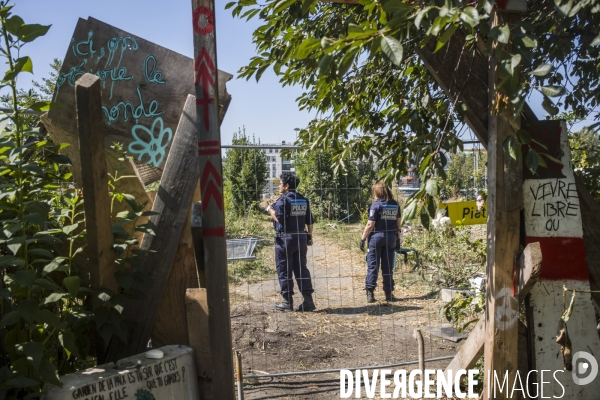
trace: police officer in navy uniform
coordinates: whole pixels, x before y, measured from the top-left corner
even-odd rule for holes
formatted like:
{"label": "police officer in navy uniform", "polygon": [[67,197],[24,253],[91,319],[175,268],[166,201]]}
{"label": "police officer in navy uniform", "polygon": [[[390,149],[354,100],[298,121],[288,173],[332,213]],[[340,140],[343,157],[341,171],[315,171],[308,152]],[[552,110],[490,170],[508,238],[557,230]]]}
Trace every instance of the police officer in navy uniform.
{"label": "police officer in navy uniform", "polygon": [[276,234],[275,259],[283,301],[275,304],[275,308],[282,311],[293,311],[293,292],[294,286],[292,274],[295,276],[298,287],[304,298],[303,303],[297,307],[295,311],[312,311],[316,309],[312,296],[313,290],[310,273],[307,267],[307,246],[312,245],[312,232],[314,220],[310,210],[309,200],[295,191],[300,182],[299,178],[289,173],[285,173],[280,176],[279,190],[282,195],[273,205],[268,205],[267,210],[272,218]]}
{"label": "police officer in navy uniform", "polygon": [[374,291],[377,285],[378,272],[380,264],[383,278],[383,287],[386,301],[394,301],[392,293],[394,288],[393,271],[393,262],[396,247],[399,247],[400,239],[401,214],[399,205],[393,198],[391,191],[381,180],[372,186],[372,192],[374,201],[369,210],[368,221],[362,235],[360,245],[361,250],[365,251],[365,243],[368,238],[368,252],[366,258],[368,268],[365,286],[367,294],[367,302],[371,303],[375,302]]}

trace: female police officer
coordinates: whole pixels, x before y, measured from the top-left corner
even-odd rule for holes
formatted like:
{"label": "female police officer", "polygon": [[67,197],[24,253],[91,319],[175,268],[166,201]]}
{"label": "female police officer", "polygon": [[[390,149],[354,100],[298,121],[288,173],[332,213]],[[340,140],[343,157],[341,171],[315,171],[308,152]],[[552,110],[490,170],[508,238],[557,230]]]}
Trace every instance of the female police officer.
{"label": "female police officer", "polygon": [[369,210],[368,222],[362,234],[360,248],[364,251],[366,241],[368,238],[368,252],[366,258],[368,269],[365,285],[367,293],[367,302],[371,303],[376,301],[374,297],[374,290],[377,285],[378,269],[381,264],[383,280],[383,287],[386,301],[393,301],[392,292],[394,288],[393,272],[392,268],[395,249],[402,233],[398,230],[401,224],[399,204],[393,199],[391,191],[381,180],[372,186],[372,193],[374,201]]}
{"label": "female police officer", "polygon": [[310,209],[309,200],[295,191],[300,181],[298,177],[288,173],[284,173],[280,177],[279,189],[282,196],[272,205],[268,205],[267,210],[272,218],[276,234],[275,258],[283,302],[275,304],[275,308],[282,311],[293,311],[293,274],[304,299],[303,303],[297,307],[295,311],[312,311],[316,309],[312,297],[313,290],[310,273],[307,267],[307,246],[312,244],[312,230],[314,221]]}

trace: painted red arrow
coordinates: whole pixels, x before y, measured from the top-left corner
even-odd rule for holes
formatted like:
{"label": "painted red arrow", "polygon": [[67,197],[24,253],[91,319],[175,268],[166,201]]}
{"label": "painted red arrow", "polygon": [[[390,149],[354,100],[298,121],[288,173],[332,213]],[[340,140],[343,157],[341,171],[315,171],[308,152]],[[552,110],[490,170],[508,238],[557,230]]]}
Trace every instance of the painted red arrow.
{"label": "painted red arrow", "polygon": [[[223,211],[223,203],[222,196],[219,189],[222,187],[222,182],[220,174],[210,161],[205,164],[201,178],[202,188],[202,207],[203,213],[208,207],[211,196],[213,198],[219,210]],[[213,180],[209,180],[212,174]]]}
{"label": "painted red arrow", "polygon": [[200,51],[195,61],[194,69],[196,74],[195,81],[195,85],[197,86],[202,82],[202,90],[203,98],[196,98],[196,104],[203,106],[203,116],[205,129],[208,131],[210,126],[209,121],[209,105],[214,102],[214,98],[211,98],[209,94],[209,88],[214,87],[215,81],[214,75],[216,68],[213,61],[205,47],[203,47]]}
{"label": "painted red arrow", "polygon": [[202,211],[205,212],[208,207],[211,196],[212,197],[220,211],[223,211],[223,204],[222,197],[218,188],[213,181],[209,181],[202,191]]}
{"label": "painted red arrow", "polygon": [[[200,51],[195,61],[194,69],[196,74],[195,83],[196,87],[202,79],[203,89],[205,90],[210,86],[214,86],[214,73],[216,69],[213,61],[205,47],[203,47]],[[206,91],[205,96],[206,98]]]}
{"label": "painted red arrow", "polygon": [[209,182],[208,181],[211,174],[219,187],[223,186],[222,185],[222,182],[221,177],[219,173],[210,161],[208,161],[205,166],[201,177],[201,181],[203,184]]}

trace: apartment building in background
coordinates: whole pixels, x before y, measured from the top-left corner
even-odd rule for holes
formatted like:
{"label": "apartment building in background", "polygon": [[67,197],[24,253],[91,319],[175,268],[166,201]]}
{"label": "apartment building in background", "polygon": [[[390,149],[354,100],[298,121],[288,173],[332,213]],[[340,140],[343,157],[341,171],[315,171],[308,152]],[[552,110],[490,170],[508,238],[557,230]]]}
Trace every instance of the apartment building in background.
{"label": "apartment building in background", "polygon": [[291,161],[281,156],[282,149],[276,148],[270,148],[267,146],[280,146],[291,145],[291,143],[287,143],[283,140],[281,144],[275,143],[271,143],[261,144],[264,146],[267,159],[267,168],[269,172],[265,188],[265,196],[267,197],[273,194],[278,194],[278,190],[279,176],[284,172],[288,172],[295,173],[295,170]]}

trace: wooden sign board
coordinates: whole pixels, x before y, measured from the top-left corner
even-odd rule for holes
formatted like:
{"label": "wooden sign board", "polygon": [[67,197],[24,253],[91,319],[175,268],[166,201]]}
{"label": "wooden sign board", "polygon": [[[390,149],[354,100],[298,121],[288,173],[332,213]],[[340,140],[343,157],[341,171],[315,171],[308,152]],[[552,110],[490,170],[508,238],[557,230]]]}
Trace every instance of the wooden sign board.
{"label": "wooden sign board", "polygon": [[475,201],[441,203],[439,209],[446,209],[446,214],[451,220],[451,224],[455,226],[459,225],[458,221],[461,221],[460,225],[464,225],[487,224],[487,204],[484,204],[480,211]]}
{"label": "wooden sign board", "polygon": [[[549,163],[547,168],[540,168],[536,175],[527,174],[523,186],[526,243],[539,242],[543,259],[539,282],[531,289],[531,301],[534,322],[530,325],[535,337],[535,365],[537,370],[560,371],[550,383],[546,382],[544,390],[547,397],[556,397],[584,399],[597,399],[600,388],[600,380],[595,378],[597,370],[587,370],[588,363],[600,353],[600,341],[597,333],[595,309],[590,294],[590,279],[586,256],[586,245],[583,238],[581,208],[571,158],[565,121],[540,121],[528,129],[534,139],[547,144],[547,151],[561,159],[562,164]],[[573,312],[567,324],[572,349],[562,354],[561,347],[557,342],[557,327],[563,313],[563,287],[578,291],[574,301]],[[569,292],[567,298],[567,306],[573,294]],[[543,379],[538,372],[538,386]],[[565,366],[572,369],[563,372]]]}
{"label": "wooden sign board", "polygon": [[[107,148],[113,142],[122,142],[126,151],[138,161],[161,169],[165,162],[188,94],[195,94],[194,77],[194,63],[192,59],[93,18],[79,19],[66,53],[54,93],[54,100],[64,106],[50,111],[49,116],[55,126],[73,133],[77,133],[74,89],[75,81],[87,72],[97,75],[102,83],[102,105]],[[231,98],[225,91],[225,83],[233,76],[218,70],[220,109],[222,119]]]}

